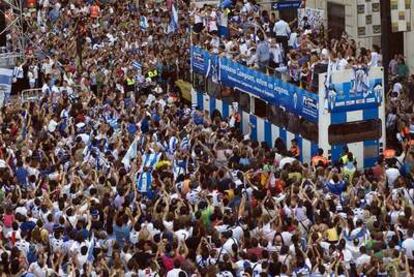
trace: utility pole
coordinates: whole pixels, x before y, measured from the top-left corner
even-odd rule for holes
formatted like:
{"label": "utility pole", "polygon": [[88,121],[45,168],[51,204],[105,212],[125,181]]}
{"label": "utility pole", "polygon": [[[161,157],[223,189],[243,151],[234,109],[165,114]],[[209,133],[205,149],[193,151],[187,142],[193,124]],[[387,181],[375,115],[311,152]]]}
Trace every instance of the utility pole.
{"label": "utility pole", "polygon": [[391,59],[390,46],[391,44],[390,39],[390,35],[392,31],[391,28],[391,23],[390,4],[390,0],[380,0],[381,16],[381,42],[382,58],[383,62],[382,62],[384,70],[384,92],[387,93],[389,89],[389,68],[388,66]]}

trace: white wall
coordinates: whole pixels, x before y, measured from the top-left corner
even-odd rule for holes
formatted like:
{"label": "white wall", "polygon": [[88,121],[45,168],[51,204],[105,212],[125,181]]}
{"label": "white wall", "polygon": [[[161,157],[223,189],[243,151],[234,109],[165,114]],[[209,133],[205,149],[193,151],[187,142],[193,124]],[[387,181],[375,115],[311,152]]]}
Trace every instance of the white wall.
{"label": "white wall", "polygon": [[414,46],[413,48],[414,42],[414,31],[410,31],[412,32],[406,32],[404,35],[404,54],[406,58],[408,66],[409,66],[411,72],[414,72]]}

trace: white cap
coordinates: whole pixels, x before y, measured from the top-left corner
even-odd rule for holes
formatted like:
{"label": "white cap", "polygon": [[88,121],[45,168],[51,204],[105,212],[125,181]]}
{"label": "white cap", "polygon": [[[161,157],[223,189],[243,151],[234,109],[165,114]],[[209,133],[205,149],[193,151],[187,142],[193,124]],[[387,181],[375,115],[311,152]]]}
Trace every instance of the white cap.
{"label": "white cap", "polygon": [[17,213],[18,213],[24,216],[27,216],[27,210],[24,206],[22,207],[17,207],[15,211],[17,215]]}

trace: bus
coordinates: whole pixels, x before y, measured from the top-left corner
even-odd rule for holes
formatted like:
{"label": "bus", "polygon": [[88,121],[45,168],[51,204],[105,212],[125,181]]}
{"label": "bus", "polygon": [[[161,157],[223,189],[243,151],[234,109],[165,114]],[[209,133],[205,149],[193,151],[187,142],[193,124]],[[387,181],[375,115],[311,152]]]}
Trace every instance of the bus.
{"label": "bus", "polygon": [[373,166],[385,147],[385,121],[383,68],[379,67],[369,69],[365,68],[358,68],[319,74],[316,92],[311,92],[278,78],[248,67],[229,59],[211,53],[197,46],[191,46],[192,105],[204,111],[219,113],[224,118],[229,117],[233,109],[237,109],[241,117],[240,127],[243,133],[251,132],[251,139],[260,142],[266,142],[268,146],[273,147],[276,139],[281,138],[289,150],[293,139],[300,148],[300,161],[310,163],[312,157],[316,155],[319,148],[324,149],[324,155],[332,162],[338,161],[346,145],[355,156],[358,168],[367,168]]}

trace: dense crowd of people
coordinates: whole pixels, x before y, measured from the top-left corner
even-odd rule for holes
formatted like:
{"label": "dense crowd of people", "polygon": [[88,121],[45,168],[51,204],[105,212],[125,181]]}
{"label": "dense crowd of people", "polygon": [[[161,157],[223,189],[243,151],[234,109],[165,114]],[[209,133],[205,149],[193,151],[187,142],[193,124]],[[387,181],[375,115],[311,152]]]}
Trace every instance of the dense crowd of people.
{"label": "dense crowd of people", "polygon": [[[5,276],[179,276],[383,276],[412,275],[414,266],[414,203],[413,172],[414,156],[409,141],[411,118],[406,118],[407,131],[396,138],[397,152],[379,157],[376,167],[362,171],[355,168],[354,157],[361,153],[350,153],[346,147],[340,160],[329,163],[322,150],[309,164],[298,162],[280,138],[273,145],[252,141],[228,118],[222,118],[191,107],[177,97],[174,81],[188,72],[188,49],[191,29],[199,36],[203,36],[205,11],[196,9],[185,2],[165,3],[146,1],[138,7],[130,1],[39,1],[38,12],[27,17],[33,42],[27,51],[32,56],[22,66],[31,86],[43,88],[39,101],[13,103],[2,108],[0,119],[0,192],[1,214],[0,275]],[[390,93],[389,109],[405,107],[406,84],[398,75]],[[255,4],[247,2],[230,10],[228,23],[252,17]],[[209,12],[209,46],[216,38],[215,32],[224,31],[214,21],[222,10],[213,8]],[[171,26],[172,5],[178,5],[179,27]],[[404,122],[396,116],[394,130],[386,128],[395,135]],[[190,11],[194,16],[194,26],[186,25]],[[266,36],[273,38],[271,17]],[[398,70],[401,58],[397,56],[395,76],[404,70]],[[287,48],[290,52],[280,59],[290,59],[294,50]],[[258,49],[264,38],[258,33]],[[270,65],[255,59],[259,67]],[[412,87],[412,77],[407,86]]]}

